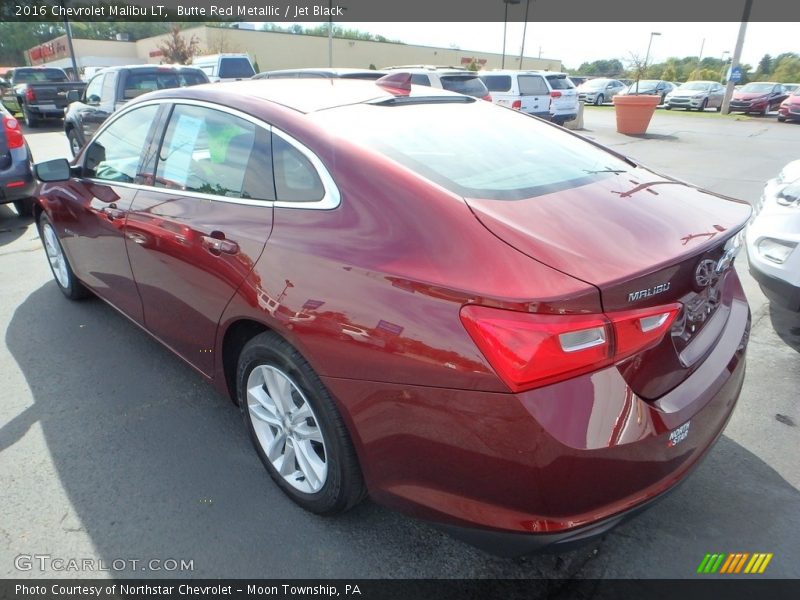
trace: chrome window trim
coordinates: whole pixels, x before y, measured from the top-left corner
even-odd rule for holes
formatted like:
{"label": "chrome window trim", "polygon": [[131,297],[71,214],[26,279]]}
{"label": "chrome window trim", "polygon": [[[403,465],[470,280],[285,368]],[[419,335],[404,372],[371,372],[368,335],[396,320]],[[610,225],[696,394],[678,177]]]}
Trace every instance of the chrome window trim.
{"label": "chrome window trim", "polygon": [[[282,208],[320,210],[328,210],[336,208],[341,204],[341,195],[332,177],[316,154],[287,133],[253,116],[222,104],[191,99],[162,98],[140,102],[125,107],[106,121],[93,136],[93,140],[97,138],[118,119],[130,112],[149,105],[178,104],[197,106],[221,111],[243,119],[280,137],[304,155],[316,170],[325,191],[323,198],[317,201],[307,202],[234,198],[181,190],[172,190],[161,187],[91,178],[83,178],[87,181],[102,185],[113,185],[131,189],[151,191],[201,199],[219,201],[251,206],[266,206]],[[81,169],[85,165],[81,162]],[[85,154],[83,160],[87,160]]]}

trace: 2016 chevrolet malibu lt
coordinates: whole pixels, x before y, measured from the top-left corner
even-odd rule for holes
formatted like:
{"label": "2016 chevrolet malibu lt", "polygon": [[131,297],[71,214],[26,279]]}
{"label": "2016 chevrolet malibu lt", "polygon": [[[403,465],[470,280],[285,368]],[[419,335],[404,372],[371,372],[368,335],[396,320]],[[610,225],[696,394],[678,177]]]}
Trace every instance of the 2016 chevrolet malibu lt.
{"label": "2016 chevrolet malibu lt", "polygon": [[137,98],[106,123],[70,165],[64,160],[41,163],[37,221],[57,286],[71,300],[95,293],[167,346],[238,403],[256,451],[276,484],[299,505],[317,514],[346,511],[368,494],[375,500],[507,555],[602,533],[683,481],[720,435],[741,392],[750,312],[732,262],[751,207],[668,178],[538,119],[444,90],[409,85],[409,74],[397,73],[376,82],[333,80],[254,81],[159,91]]}

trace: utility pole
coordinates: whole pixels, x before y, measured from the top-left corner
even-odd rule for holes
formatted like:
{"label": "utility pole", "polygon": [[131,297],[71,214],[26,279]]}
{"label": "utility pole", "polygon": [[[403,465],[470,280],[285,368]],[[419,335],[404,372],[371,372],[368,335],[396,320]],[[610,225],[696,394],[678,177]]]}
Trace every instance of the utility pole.
{"label": "utility pole", "polygon": [[328,59],[329,67],[332,68],[333,66],[333,59],[332,55],[333,51],[333,33],[332,10],[332,0],[329,0],[329,16],[328,39]]}
{"label": "utility pole", "polygon": [[509,4],[520,4],[521,0],[503,0],[504,4],[504,23],[503,42],[503,46],[501,62],[501,68],[505,68],[506,41],[507,35],[508,12],[508,8]]}
{"label": "utility pole", "polygon": [[518,69],[522,70],[525,43],[525,39],[527,30],[528,16],[530,4],[530,0],[526,0],[526,6],[524,20],[524,24],[522,42],[520,54],[519,64]]}
{"label": "utility pole", "polygon": [[[747,26],[750,16],[753,0],[745,0],[745,5],[736,44],[732,58],[731,67],[731,73],[738,67],[744,42]],[[722,114],[729,114],[730,104],[736,82],[729,78],[727,82],[725,93],[721,109]]]}

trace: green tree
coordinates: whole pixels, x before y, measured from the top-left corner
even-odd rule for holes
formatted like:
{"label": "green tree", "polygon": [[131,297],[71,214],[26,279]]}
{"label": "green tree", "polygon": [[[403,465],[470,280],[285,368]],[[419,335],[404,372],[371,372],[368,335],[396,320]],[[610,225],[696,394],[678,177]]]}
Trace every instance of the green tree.
{"label": "green tree", "polygon": [[773,62],[772,58],[769,54],[765,54],[758,63],[757,72],[762,75],[768,75],[772,73],[773,69]]}
{"label": "green tree", "polygon": [[177,26],[173,26],[170,31],[168,37],[157,47],[161,51],[163,57],[162,62],[170,64],[189,64],[194,56],[198,54],[199,48],[199,40],[194,35],[187,41],[181,33],[181,29]]}
{"label": "green tree", "polygon": [[800,56],[793,53],[788,53],[776,58],[775,63],[775,70],[771,77],[776,81],[786,83],[795,83],[800,82]]}

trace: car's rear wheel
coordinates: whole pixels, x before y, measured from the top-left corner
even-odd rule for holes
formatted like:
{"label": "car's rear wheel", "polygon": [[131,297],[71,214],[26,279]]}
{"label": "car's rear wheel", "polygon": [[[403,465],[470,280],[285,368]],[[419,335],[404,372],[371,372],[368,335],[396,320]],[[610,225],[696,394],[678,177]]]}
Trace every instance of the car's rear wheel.
{"label": "car's rear wheel", "polygon": [[595,101],[595,105],[597,105],[598,106],[603,104],[605,100],[603,94],[598,94],[596,97]]}
{"label": "car's rear wheel", "polygon": [[237,372],[237,390],[239,402],[249,434],[258,454],[274,481],[292,500],[305,509],[318,514],[335,514],[347,510],[362,500],[365,494],[365,487],[353,445],[343,421],[328,391],[306,360],[285,340],[273,332],[264,332],[246,344],[240,355]]}
{"label": "car's rear wheel", "polygon": [[75,276],[58,238],[54,228],[47,215],[43,213],[39,221],[39,232],[45,248],[50,267],[57,285],[63,294],[71,300],[78,300],[89,296],[90,292]]}
{"label": "car's rear wheel", "polygon": [[20,217],[29,217],[33,215],[34,200],[31,198],[24,198],[13,202],[16,211]]}
{"label": "car's rear wheel", "polygon": [[74,129],[70,129],[67,134],[71,152],[74,158],[80,151],[82,147],[81,143],[78,139],[77,134]]}
{"label": "car's rear wheel", "polygon": [[39,120],[26,105],[23,104],[22,109],[23,115],[23,119],[26,126],[30,128],[34,128],[38,126]]}
{"label": "car's rear wheel", "polygon": [[777,117],[778,122],[785,122],[787,118],[780,116]]}

